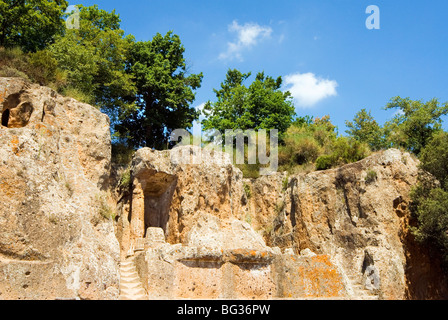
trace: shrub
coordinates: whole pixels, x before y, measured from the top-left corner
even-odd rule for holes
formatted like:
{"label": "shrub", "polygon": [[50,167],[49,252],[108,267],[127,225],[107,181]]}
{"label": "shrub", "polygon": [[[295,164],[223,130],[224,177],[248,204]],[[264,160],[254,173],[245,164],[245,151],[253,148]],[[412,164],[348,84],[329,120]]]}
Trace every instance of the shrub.
{"label": "shrub", "polygon": [[332,168],[335,162],[334,159],[334,157],[330,155],[322,155],[324,156],[320,156],[316,161],[316,170],[327,170]]}
{"label": "shrub", "polygon": [[356,162],[361,160],[368,156],[370,152],[368,146],[364,143],[351,139],[344,137],[339,137],[336,141],[334,148],[334,156],[339,160],[340,164]]}
{"label": "shrub", "polygon": [[19,48],[11,48],[5,49],[7,48],[0,47],[0,76],[5,77],[20,77],[25,79],[30,80],[28,76],[25,71],[27,68],[25,67],[29,64],[28,60],[28,56]]}
{"label": "shrub", "polygon": [[41,85],[47,85],[56,81],[56,76],[58,68],[58,64],[56,59],[52,55],[48,50],[44,50],[34,53],[30,54],[30,60],[29,58],[30,67],[28,71],[33,80]]}
{"label": "shrub", "polygon": [[311,169],[310,165],[316,163],[319,170],[327,169],[337,164],[338,157],[335,155],[330,156],[333,152],[337,138],[337,133],[336,128],[331,122],[329,116],[313,119],[310,117],[300,118],[286,132],[284,140],[284,145],[279,148],[279,165],[291,173]]}
{"label": "shrub", "polygon": [[62,90],[62,94],[65,96],[70,97],[80,102],[81,102],[94,105],[93,96],[88,94],[77,88],[69,86],[70,87],[67,87]]}
{"label": "shrub", "polygon": [[244,179],[245,178],[252,179],[256,179],[260,177],[260,164],[249,164],[245,163],[247,164],[237,164],[236,167],[240,169],[242,171]]}
{"label": "shrub", "polygon": [[278,157],[279,165],[281,166],[286,165],[290,165],[291,163],[291,152],[290,148],[283,145],[280,145],[278,148]]}
{"label": "shrub", "polygon": [[19,77],[24,79],[29,80],[29,78],[26,74],[21,71],[20,71],[15,68],[7,66],[3,66],[5,67],[0,67],[0,77]]}
{"label": "shrub", "polygon": [[7,49],[0,47],[0,76],[5,77],[20,77],[30,81],[38,83],[42,85],[48,86],[61,93],[66,86],[67,80],[67,76],[65,72],[59,68],[57,62],[49,51],[45,50],[39,51],[35,53],[25,53],[19,48],[9,48]]}
{"label": "shrub", "polygon": [[377,178],[377,173],[375,171],[370,169],[370,170],[367,171],[367,174],[365,180],[366,183],[369,184],[376,180]]}
{"label": "shrub", "polygon": [[132,182],[130,168],[129,168],[124,171],[123,172],[120,178],[119,185],[119,187],[127,188],[130,187],[130,186]]}
{"label": "shrub", "polygon": [[353,139],[349,139],[345,137],[338,137],[333,146],[333,153],[319,157],[316,161],[316,170],[326,170],[336,166],[356,162],[362,160],[370,154],[370,150],[366,144]]}
{"label": "shrub", "polygon": [[438,132],[430,139],[428,143],[422,150],[420,154],[421,168],[423,172],[419,177],[419,184],[412,190],[411,195],[412,202],[411,209],[413,215],[418,221],[417,226],[412,229],[417,241],[430,247],[438,250],[444,258],[444,266],[448,274],[448,166],[446,161],[448,154],[448,133],[444,132]]}
{"label": "shrub", "polygon": [[318,142],[314,138],[310,137],[304,137],[297,140],[295,144],[292,145],[292,151],[293,161],[298,164],[303,164],[313,162],[315,162],[321,152]]}
{"label": "shrub", "polygon": [[284,164],[288,163],[292,164],[296,164],[300,165],[313,162],[317,159],[321,152],[321,147],[314,137],[312,132],[304,128],[291,127],[287,132],[285,136],[285,146],[279,150],[279,163]]}
{"label": "shrub", "polygon": [[250,199],[252,195],[250,186],[245,183],[244,184],[243,186],[245,194],[247,199]]}
{"label": "shrub", "polygon": [[417,209],[418,227],[414,229],[414,234],[418,242],[437,248],[442,254],[444,258],[445,267],[448,267],[448,192],[440,188],[435,188],[425,195],[425,199],[419,199],[420,203]]}

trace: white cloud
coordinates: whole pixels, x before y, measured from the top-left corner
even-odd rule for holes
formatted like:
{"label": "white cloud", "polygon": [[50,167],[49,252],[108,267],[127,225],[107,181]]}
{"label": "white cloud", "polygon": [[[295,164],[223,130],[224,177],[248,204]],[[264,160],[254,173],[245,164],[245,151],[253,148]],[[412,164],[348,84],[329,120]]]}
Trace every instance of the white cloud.
{"label": "white cloud", "polygon": [[296,106],[305,108],[312,107],[319,102],[324,99],[332,96],[336,96],[337,94],[336,88],[338,87],[338,83],[333,80],[324,79],[316,77],[316,75],[312,73],[295,73],[284,77],[285,90],[290,91],[294,99]]}
{"label": "white cloud", "polygon": [[239,25],[237,21],[233,21],[231,25],[228,26],[228,31],[237,33],[237,37],[236,41],[228,43],[227,51],[220,54],[219,59],[231,59],[235,58],[241,61],[243,60],[242,56],[242,52],[244,49],[248,49],[256,45],[261,40],[265,38],[269,38],[272,32],[272,28],[265,26],[261,26],[257,24],[253,23],[247,23],[243,25]]}
{"label": "white cloud", "polygon": [[202,103],[198,105],[194,108],[198,111],[201,111],[201,113],[205,105],[205,103]]}
{"label": "white cloud", "polygon": [[281,34],[278,41],[279,44],[283,43],[284,39],[285,39],[285,35],[283,34]]}

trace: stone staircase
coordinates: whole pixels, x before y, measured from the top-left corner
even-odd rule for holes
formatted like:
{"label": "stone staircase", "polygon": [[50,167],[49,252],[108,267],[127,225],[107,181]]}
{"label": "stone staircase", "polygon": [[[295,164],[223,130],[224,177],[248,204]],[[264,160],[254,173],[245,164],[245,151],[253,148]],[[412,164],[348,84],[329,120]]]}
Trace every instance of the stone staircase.
{"label": "stone staircase", "polygon": [[379,300],[379,296],[374,294],[374,292],[367,289],[365,287],[361,282],[359,278],[359,277],[348,275],[348,278],[350,282],[350,285],[353,291],[353,294],[352,299],[355,300]]}
{"label": "stone staircase", "polygon": [[147,294],[141,283],[141,281],[136,269],[135,264],[133,259],[128,259],[121,262],[120,267],[120,300],[148,300]]}

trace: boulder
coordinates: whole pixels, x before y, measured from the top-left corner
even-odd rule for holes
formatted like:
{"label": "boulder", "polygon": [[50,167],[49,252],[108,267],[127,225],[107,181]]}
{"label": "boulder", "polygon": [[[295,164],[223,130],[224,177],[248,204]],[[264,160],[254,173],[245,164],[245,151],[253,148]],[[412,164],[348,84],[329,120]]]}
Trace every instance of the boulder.
{"label": "boulder", "polygon": [[107,195],[111,155],[111,144],[108,117],[92,106],[59,95],[51,89],[31,84],[18,78],[0,78],[0,113],[2,120],[0,130],[0,299],[118,299],[119,267],[119,244],[114,234],[113,217],[113,204]]}

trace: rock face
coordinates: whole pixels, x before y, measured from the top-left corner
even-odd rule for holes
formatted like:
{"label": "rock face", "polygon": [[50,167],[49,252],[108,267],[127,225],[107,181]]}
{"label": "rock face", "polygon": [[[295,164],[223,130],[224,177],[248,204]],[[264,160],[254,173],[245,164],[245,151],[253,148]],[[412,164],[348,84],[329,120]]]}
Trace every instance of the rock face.
{"label": "rock face", "polygon": [[[252,185],[254,197],[250,211],[263,213],[253,216],[258,225],[269,225],[273,227],[265,234],[268,244],[294,248],[295,253],[307,248],[316,253],[329,255],[344,277],[349,295],[356,291],[352,283],[360,284],[383,299],[404,299],[406,294],[406,281],[405,274],[406,262],[403,238],[405,231],[405,217],[409,215],[408,209],[410,188],[416,184],[418,172],[417,163],[410,155],[396,150],[390,150],[374,155],[357,163],[322,172],[317,172],[289,177],[285,176],[256,181]],[[271,197],[278,198],[277,202],[270,202],[260,199],[266,193]],[[262,192],[268,187],[270,191]]]}
{"label": "rock face", "polygon": [[447,282],[436,261],[432,263],[428,251],[415,242],[408,226],[413,225],[409,209],[411,188],[416,185],[419,172],[417,161],[407,153],[403,153],[398,150],[390,149],[375,154],[357,163],[350,164],[336,169],[289,176],[280,174],[246,182],[251,188],[252,198],[249,202],[248,211],[255,229],[262,230],[268,245],[291,249],[297,253],[307,249],[318,254],[328,255],[341,274],[349,297],[356,298],[360,287],[383,299],[438,299],[448,297],[446,286]]}
{"label": "rock face", "polygon": [[[393,149],[377,153],[359,162],[331,170],[293,175],[279,173],[253,180],[244,179],[241,171],[232,165],[231,158],[224,153],[187,146],[168,151],[156,151],[146,148],[137,151],[132,161],[130,185],[121,185],[117,200],[111,198],[111,144],[108,117],[93,107],[59,95],[52,90],[14,78],[0,78],[0,299],[119,299],[121,289],[122,298],[129,298],[136,291],[141,298],[163,299],[184,298],[198,299],[432,299],[448,298],[447,280],[438,266],[436,257],[415,242],[409,229],[413,222],[409,209],[411,187],[418,182],[418,162],[408,154]],[[120,270],[128,276],[120,281]]]}
{"label": "rock face", "polygon": [[114,299],[118,297],[119,273],[118,269],[119,245],[114,233],[113,222],[107,216],[112,212],[107,195],[111,153],[108,117],[93,107],[59,95],[49,88],[33,85],[16,78],[0,78],[0,113],[2,121],[0,130],[0,299]]}
{"label": "rock face", "polygon": [[[149,294],[154,298],[234,298],[241,299],[303,298],[379,299],[440,298],[446,291],[437,270],[417,268],[415,244],[408,229],[410,222],[410,188],[417,183],[418,162],[408,154],[393,149],[377,153],[359,162],[331,170],[291,176],[281,173],[252,180],[243,179],[240,171],[231,165],[230,160],[223,154],[209,154],[203,162],[184,164],[175,159],[197,156],[201,149],[190,146],[173,151],[158,152],[147,149],[139,150],[135,155],[132,167],[133,184],[121,204],[122,214],[119,220],[121,250],[131,255],[137,250],[136,259],[140,275]],[[426,290],[414,282],[427,271],[426,278],[434,278]],[[419,252],[419,259],[424,264],[430,264],[429,257]]]}
{"label": "rock face", "polygon": [[200,153],[201,149],[197,147],[184,147],[177,153],[173,151],[156,151],[146,148],[141,149],[136,152],[132,165],[132,172],[133,182],[131,194],[124,197],[124,201],[119,204],[123,212],[120,218],[118,230],[122,230],[118,235],[124,254],[132,247],[138,246],[137,239],[143,239],[149,226],[162,228],[169,243],[185,243],[187,234],[201,214],[208,213],[223,220],[238,216],[241,210],[242,184],[242,175],[241,171],[233,167],[229,158],[223,153],[218,153],[219,159],[209,155],[210,159],[196,165],[192,164],[184,165],[178,163],[185,153],[192,157]]}

